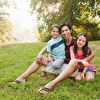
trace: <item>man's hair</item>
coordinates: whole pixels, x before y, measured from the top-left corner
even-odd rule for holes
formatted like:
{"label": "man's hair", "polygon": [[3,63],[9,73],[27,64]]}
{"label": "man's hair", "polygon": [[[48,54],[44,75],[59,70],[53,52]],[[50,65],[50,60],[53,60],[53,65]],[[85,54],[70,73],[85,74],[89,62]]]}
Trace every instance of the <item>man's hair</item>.
{"label": "man's hair", "polygon": [[71,31],[72,29],[71,24],[67,23],[65,23],[61,25],[61,30],[62,28],[62,27],[67,26]]}

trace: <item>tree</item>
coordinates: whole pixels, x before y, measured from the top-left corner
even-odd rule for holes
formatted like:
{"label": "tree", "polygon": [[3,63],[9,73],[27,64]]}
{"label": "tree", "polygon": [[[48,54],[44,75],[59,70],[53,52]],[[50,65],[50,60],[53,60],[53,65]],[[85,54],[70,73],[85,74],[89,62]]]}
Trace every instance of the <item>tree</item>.
{"label": "tree", "polygon": [[[100,7],[99,0],[31,0],[32,2],[33,11],[34,10],[37,12],[38,16],[39,26],[39,30],[40,34],[44,33],[47,34],[45,33],[50,33],[50,28],[52,24],[56,23],[61,24],[65,22],[68,22],[72,24],[75,33],[77,33],[76,29],[74,28],[78,27],[83,27],[83,28],[80,32],[84,30],[84,32],[88,32],[92,34],[93,34],[91,30],[90,29],[92,28],[88,27],[87,28],[87,24],[95,24],[93,23],[95,22],[90,22],[89,18],[91,17],[94,18],[98,15],[100,14]],[[99,26],[98,25],[100,24],[96,23],[94,23],[97,24],[97,25],[94,26],[94,28]],[[96,28],[97,34],[99,29],[98,28],[97,29]],[[48,37],[50,36],[49,34]]]}
{"label": "tree", "polygon": [[7,42],[13,38],[12,33],[12,25],[8,19],[5,17],[9,15],[5,10],[4,8],[9,6],[7,0],[2,0],[4,1],[1,0],[0,3],[0,10],[1,8],[0,13],[0,46],[5,45]]}

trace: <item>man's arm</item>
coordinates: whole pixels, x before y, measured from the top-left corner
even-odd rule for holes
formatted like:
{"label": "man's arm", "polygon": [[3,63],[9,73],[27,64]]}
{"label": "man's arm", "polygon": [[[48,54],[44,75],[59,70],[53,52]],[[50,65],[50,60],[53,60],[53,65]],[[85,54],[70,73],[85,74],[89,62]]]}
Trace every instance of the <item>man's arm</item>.
{"label": "man's arm", "polygon": [[95,54],[92,52],[90,55],[83,59],[86,61],[90,61],[94,58]]}

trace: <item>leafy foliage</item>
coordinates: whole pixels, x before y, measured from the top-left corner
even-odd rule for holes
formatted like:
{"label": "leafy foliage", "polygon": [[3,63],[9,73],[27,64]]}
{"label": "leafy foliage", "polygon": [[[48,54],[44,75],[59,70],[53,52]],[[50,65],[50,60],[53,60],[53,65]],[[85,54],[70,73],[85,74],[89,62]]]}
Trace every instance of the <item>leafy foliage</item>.
{"label": "leafy foliage", "polygon": [[[50,29],[51,25],[56,23],[61,24],[67,22],[68,22],[72,24],[72,26],[80,27],[80,26],[83,27],[86,33],[90,33],[91,35],[91,39],[93,39],[94,35],[91,34],[94,34],[94,31],[92,31],[92,28],[94,28],[96,35],[96,39],[97,39],[99,32],[100,26],[98,29],[98,27],[100,24],[100,20],[98,22],[94,21],[97,20],[96,18],[98,15],[100,19],[100,5],[99,3],[100,1],[98,0],[30,0],[32,1],[32,5],[31,5],[35,11],[36,11],[38,15],[39,27],[39,33],[43,32],[45,33],[47,33],[45,32],[50,33]],[[95,24],[95,26],[90,28],[91,27],[87,27],[87,24]],[[73,28],[75,33],[77,33],[76,29],[75,28],[75,27]],[[79,31],[81,32],[84,30]],[[93,21],[92,21],[93,19],[95,20]],[[95,29],[96,27],[96,31]]]}
{"label": "leafy foliage", "polygon": [[5,17],[9,15],[5,10],[5,7],[9,7],[8,1],[6,0],[1,0],[0,3],[0,46],[2,46],[6,44],[7,42],[13,38],[12,33],[12,25],[11,22]]}

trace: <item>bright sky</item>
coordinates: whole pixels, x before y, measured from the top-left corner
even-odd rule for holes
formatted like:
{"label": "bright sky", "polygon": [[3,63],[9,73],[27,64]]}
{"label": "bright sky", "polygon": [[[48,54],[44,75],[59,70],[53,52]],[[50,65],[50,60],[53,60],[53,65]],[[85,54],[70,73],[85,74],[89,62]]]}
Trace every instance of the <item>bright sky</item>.
{"label": "bright sky", "polygon": [[11,21],[13,25],[13,31],[14,35],[18,40],[20,42],[29,42],[36,41],[36,33],[33,34],[32,32],[34,28],[35,30],[37,23],[37,19],[36,14],[31,15],[31,11],[30,4],[31,3],[30,0],[8,0],[10,5],[10,8],[6,10],[10,13],[9,19],[11,20]]}

